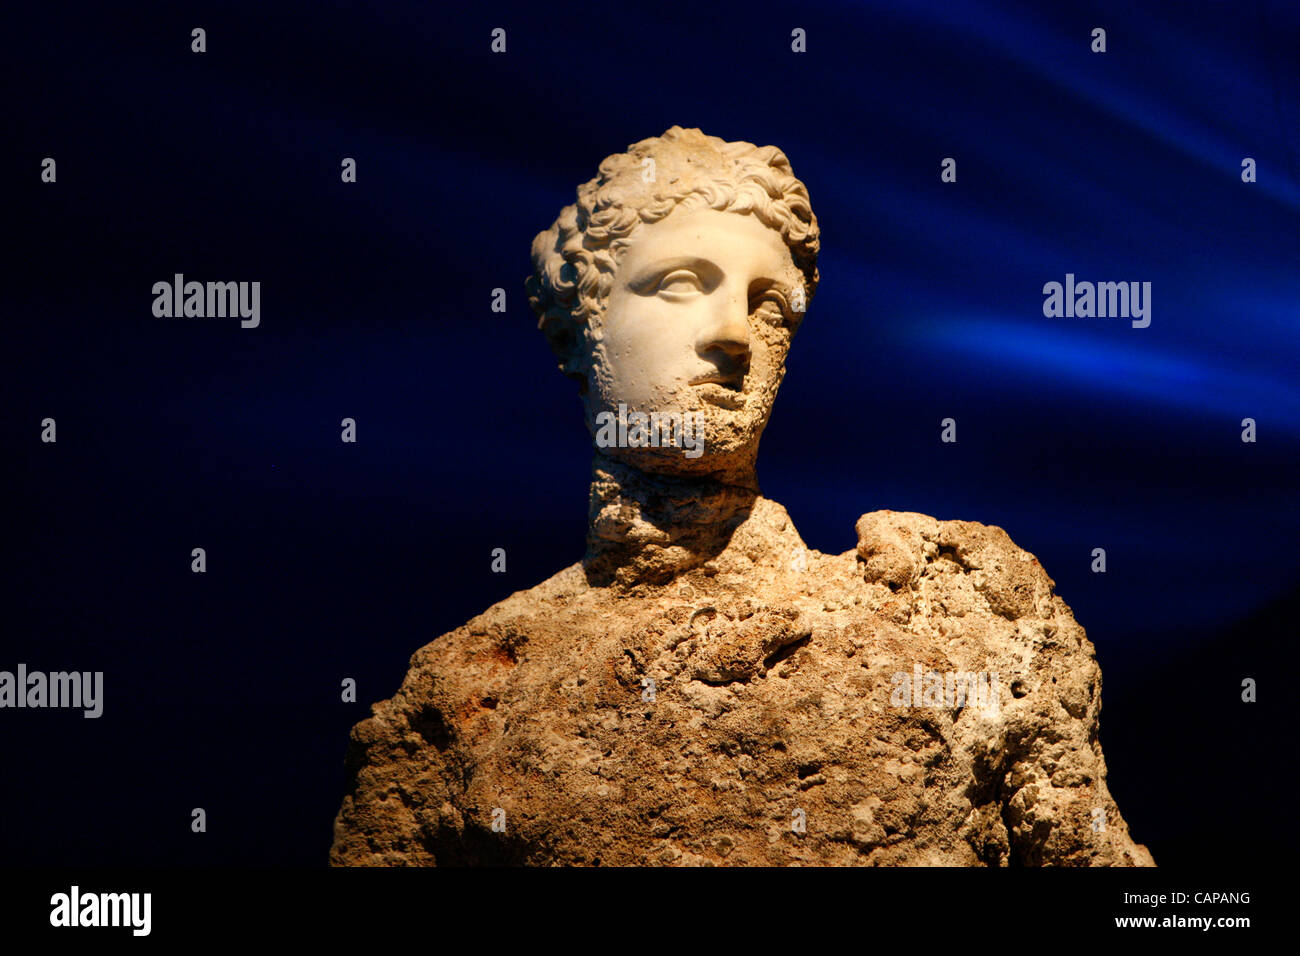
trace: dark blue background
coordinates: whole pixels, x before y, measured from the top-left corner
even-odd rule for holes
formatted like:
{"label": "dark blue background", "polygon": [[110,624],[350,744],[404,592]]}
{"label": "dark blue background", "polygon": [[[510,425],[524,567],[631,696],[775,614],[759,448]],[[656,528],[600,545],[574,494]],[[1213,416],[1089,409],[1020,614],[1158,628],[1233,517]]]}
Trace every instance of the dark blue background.
{"label": "dark blue background", "polygon": [[[91,9],[40,4],[7,23],[5,191],[13,250],[5,286],[5,445],[17,487],[7,498],[8,614],[0,668],[104,670],[107,704],[99,721],[56,710],[0,712],[0,862],[73,864],[324,863],[340,798],[348,728],[397,688],[413,651],[513,591],[532,586],[582,555],[589,450],[575,390],[556,370],[522,294],[530,243],[607,155],[676,124],[786,150],[823,227],[822,286],[796,342],[759,463],[764,493],[786,505],[810,547],[846,551],[859,514],[884,507],[997,524],[1040,559],[1096,645],[1105,676],[1102,738],[1120,811],[1159,862],[1263,862],[1294,841],[1293,812],[1280,779],[1295,757],[1281,708],[1293,691],[1300,469],[1300,15],[1293,3],[991,4],[938,0],[895,4],[398,4],[251,3]],[[263,324],[153,318],[151,285],[178,272],[192,279],[261,281]],[[1081,279],[1152,281],[1152,323],[1042,317],[1042,286],[1070,271]],[[1244,676],[1261,679],[1260,704],[1239,702]],[[358,680],[361,704],[340,703],[342,678]],[[957,418],[959,443],[939,443],[939,421]],[[58,444],[39,443],[40,419],[58,420]],[[508,574],[489,573],[492,548],[508,549]],[[358,420],[358,444],[339,442],[342,417]],[[1108,29],[1108,53],[1089,52],[1092,27]],[[190,808],[206,808],[209,832],[190,833]],[[43,157],[58,160],[58,184],[38,181]],[[1107,548],[1108,574],[1089,572],[1093,547]],[[357,158],[358,183],[340,183],[342,157]],[[958,159],[958,183],[939,182],[944,156]],[[489,52],[489,32],[507,29],[508,54]],[[190,573],[191,548],[207,549],[208,573]],[[190,53],[192,27],[207,29],[208,53]],[[1241,183],[1242,157],[1258,160],[1259,182]],[[808,53],[790,53],[793,27],[808,30]],[[1259,443],[1240,441],[1242,418],[1258,420]],[[508,290],[508,312],[489,311],[493,288]]]}

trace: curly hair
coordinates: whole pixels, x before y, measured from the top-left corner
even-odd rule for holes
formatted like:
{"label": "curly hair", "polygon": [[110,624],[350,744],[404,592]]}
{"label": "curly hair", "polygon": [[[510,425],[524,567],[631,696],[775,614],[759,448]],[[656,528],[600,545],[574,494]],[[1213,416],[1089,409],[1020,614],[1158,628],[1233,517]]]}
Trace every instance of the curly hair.
{"label": "curly hair", "polygon": [[537,235],[532,245],[533,274],[525,283],[530,305],[565,374],[583,379],[582,356],[601,339],[601,319],[619,260],[639,226],[660,221],[680,206],[752,214],[782,236],[804,277],[806,302],[811,301],[818,282],[819,230],[805,185],[795,177],[785,154],[774,146],[759,147],[747,142],[730,142],[676,125],[659,137],[648,138],[630,146],[627,152],[607,157],[600,165],[598,176],[577,189],[577,203],[565,207],[549,229]]}

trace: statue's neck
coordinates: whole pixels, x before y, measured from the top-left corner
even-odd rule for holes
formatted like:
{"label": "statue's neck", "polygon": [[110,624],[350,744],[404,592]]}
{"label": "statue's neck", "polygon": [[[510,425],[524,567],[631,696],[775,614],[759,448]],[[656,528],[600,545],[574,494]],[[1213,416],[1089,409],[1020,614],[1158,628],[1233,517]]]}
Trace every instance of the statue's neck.
{"label": "statue's neck", "polygon": [[614,461],[598,451],[593,460],[588,516],[587,551],[584,563],[588,579],[594,585],[632,586],[640,583],[665,584],[678,574],[703,564],[723,552],[736,528],[747,519],[760,493],[752,467],[738,473],[710,477],[670,476],[648,473]]}

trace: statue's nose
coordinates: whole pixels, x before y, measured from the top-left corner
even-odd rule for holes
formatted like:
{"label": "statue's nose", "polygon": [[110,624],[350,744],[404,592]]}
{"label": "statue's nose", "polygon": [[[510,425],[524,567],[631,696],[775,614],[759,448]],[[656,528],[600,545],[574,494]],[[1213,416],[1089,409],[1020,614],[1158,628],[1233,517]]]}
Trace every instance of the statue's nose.
{"label": "statue's nose", "polygon": [[712,352],[721,352],[729,358],[733,364],[743,367],[748,365],[751,349],[747,305],[743,297],[734,295],[722,299],[702,329],[696,343],[697,350],[703,357]]}

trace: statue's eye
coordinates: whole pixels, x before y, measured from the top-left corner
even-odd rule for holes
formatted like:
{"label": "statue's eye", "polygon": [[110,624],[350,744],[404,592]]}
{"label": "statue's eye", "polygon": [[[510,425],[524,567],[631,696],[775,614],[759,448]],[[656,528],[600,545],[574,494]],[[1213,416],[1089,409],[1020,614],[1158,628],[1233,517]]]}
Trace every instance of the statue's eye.
{"label": "statue's eye", "polygon": [[660,281],[657,290],[660,294],[665,294],[670,298],[678,298],[692,296],[703,291],[703,286],[698,276],[689,270],[679,269],[666,274]]}

